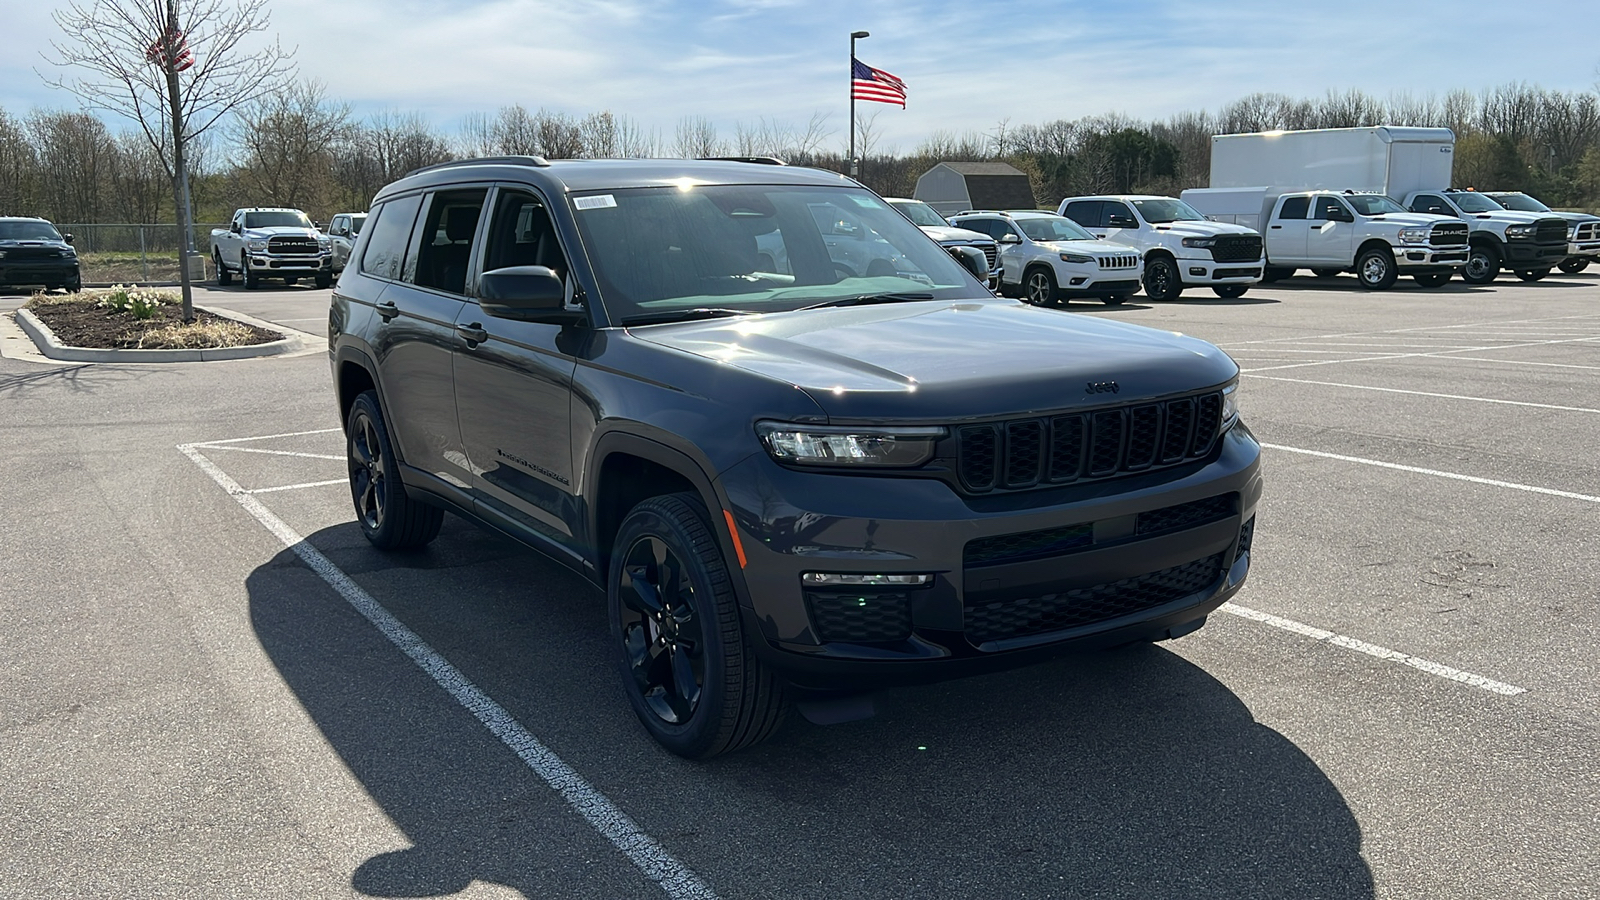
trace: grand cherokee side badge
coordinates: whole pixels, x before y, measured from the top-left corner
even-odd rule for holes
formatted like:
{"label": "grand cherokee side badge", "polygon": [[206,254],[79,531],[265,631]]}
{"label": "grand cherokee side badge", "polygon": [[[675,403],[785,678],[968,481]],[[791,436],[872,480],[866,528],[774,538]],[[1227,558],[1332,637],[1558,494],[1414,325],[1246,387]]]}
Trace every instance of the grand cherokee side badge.
{"label": "grand cherokee side badge", "polygon": [[1088,382],[1086,385],[1086,393],[1090,394],[1105,393],[1119,393],[1121,389],[1117,381],[1103,381],[1101,382]]}

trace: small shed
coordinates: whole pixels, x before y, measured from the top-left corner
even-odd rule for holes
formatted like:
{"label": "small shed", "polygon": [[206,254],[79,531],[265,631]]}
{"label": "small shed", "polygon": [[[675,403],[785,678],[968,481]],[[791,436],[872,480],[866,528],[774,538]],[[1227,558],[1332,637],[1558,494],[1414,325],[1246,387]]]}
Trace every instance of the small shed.
{"label": "small shed", "polygon": [[927,203],[940,213],[946,216],[972,209],[1004,210],[1037,208],[1028,175],[1004,162],[957,162],[940,162],[918,178],[913,197]]}

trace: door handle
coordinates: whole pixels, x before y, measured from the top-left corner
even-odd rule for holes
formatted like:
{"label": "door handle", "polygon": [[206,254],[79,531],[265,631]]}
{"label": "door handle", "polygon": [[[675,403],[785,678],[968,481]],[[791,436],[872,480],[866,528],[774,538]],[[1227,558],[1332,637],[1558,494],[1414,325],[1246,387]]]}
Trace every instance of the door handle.
{"label": "door handle", "polygon": [[1269,230],[1281,230],[1283,226],[1279,225],[1271,225]]}
{"label": "door handle", "polygon": [[386,322],[399,315],[399,310],[396,304],[390,300],[385,302],[379,303],[375,306],[378,315]]}
{"label": "door handle", "polygon": [[469,348],[473,348],[487,340],[488,335],[479,322],[468,325],[458,324],[454,327],[457,332],[465,341]]}

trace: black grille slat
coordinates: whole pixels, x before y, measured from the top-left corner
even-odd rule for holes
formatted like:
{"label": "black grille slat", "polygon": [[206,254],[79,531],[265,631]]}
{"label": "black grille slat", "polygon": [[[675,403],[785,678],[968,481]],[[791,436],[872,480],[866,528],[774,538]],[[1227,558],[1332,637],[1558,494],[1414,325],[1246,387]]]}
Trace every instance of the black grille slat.
{"label": "black grille slat", "polygon": [[820,642],[878,643],[905,640],[912,632],[909,597],[903,592],[864,591],[860,592],[828,592],[807,590],[805,596],[812,622]]}
{"label": "black grille slat", "polygon": [[1034,420],[1007,423],[1004,458],[1005,482],[1006,487],[1026,487],[1037,483],[1040,479],[1044,456],[1044,428],[1042,422]]}
{"label": "black grille slat", "polygon": [[1048,478],[1054,482],[1070,481],[1079,477],[1082,471],[1085,446],[1085,419],[1082,415],[1056,416],[1051,421],[1051,440]]}
{"label": "black grille slat", "polygon": [[315,239],[293,236],[277,236],[269,239],[268,244],[269,252],[280,254],[314,254],[318,252],[319,246]]}
{"label": "black grille slat", "polygon": [[1121,467],[1127,471],[1136,471],[1148,468],[1155,463],[1157,451],[1161,444],[1161,411],[1159,405],[1146,405],[1129,409],[1127,447]]}
{"label": "black grille slat", "polygon": [[1565,242],[1567,238],[1568,227],[1564,219],[1540,219],[1536,232],[1536,239],[1540,242],[1554,242],[1558,241]]}
{"label": "black grille slat", "polygon": [[1190,456],[1202,456],[1209,452],[1219,429],[1222,404],[1221,393],[1203,395],[1197,401],[1198,414],[1190,449]]}
{"label": "black grille slat", "polygon": [[1119,409],[1097,412],[1092,415],[1088,472],[1090,476],[1101,477],[1114,473],[1120,468],[1123,447],[1124,411]]}
{"label": "black grille slat", "polygon": [[1189,528],[1227,518],[1235,513],[1235,495],[1230,493],[1141,513],[1136,518],[1135,535],[1145,536]]}
{"label": "black grille slat", "polygon": [[1173,464],[1182,460],[1187,454],[1193,430],[1195,417],[1195,403],[1193,399],[1187,398],[1166,403],[1166,419],[1159,459],[1162,464]]}
{"label": "black grille slat", "polygon": [[1052,557],[1091,545],[1093,541],[1093,526],[1091,522],[1056,528],[982,538],[968,542],[964,550],[964,567],[974,567]]}
{"label": "black grille slat", "polygon": [[986,490],[994,486],[998,467],[999,457],[998,435],[995,427],[991,425],[965,426],[959,430],[960,456],[958,470],[962,483],[971,490]]}
{"label": "black grille slat", "polygon": [[1463,223],[1448,223],[1435,225],[1430,235],[1430,246],[1448,246],[1467,245],[1469,238],[1469,228]]}
{"label": "black grille slat", "polygon": [[964,629],[969,639],[976,643],[1054,632],[1096,624],[1158,607],[1206,589],[1220,576],[1223,554],[1217,553],[1203,559],[1140,576],[1033,597],[986,602],[979,600],[968,605],[965,611]]}
{"label": "black grille slat", "polygon": [[1220,262],[1251,262],[1259,260],[1262,255],[1262,238],[1258,235],[1219,235],[1211,249],[1213,260]]}
{"label": "black grille slat", "polygon": [[1236,553],[1236,558],[1241,555],[1247,554],[1250,552],[1253,539],[1253,534],[1256,518],[1253,516],[1241,526],[1237,555]]}

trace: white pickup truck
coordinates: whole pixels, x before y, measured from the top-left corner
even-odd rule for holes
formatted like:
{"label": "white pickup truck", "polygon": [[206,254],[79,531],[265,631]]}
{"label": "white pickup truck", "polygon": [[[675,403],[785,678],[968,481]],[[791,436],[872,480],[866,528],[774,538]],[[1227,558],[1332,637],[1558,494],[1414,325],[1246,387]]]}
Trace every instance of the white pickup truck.
{"label": "white pickup truck", "polygon": [[228,229],[214,229],[211,234],[211,252],[219,286],[231,285],[235,273],[239,274],[246,289],[255,289],[263,278],[281,279],[290,286],[305,278],[313,279],[318,289],[331,286],[334,273],[329,238],[318,231],[306,214],[300,210],[281,208],[244,208],[236,210]]}
{"label": "white pickup truck", "polygon": [[1176,300],[1186,287],[1208,287],[1225,300],[1239,297],[1262,279],[1264,264],[1262,235],[1248,227],[1209,220],[1189,205],[1176,198],[1144,195],[1104,195],[1066,198],[1059,206],[1058,213],[1077,222],[1098,239],[1137,248],[1143,252],[1144,267],[1143,278],[1144,293],[1154,301]]}
{"label": "white pickup truck", "polygon": [[1566,220],[1553,213],[1534,213],[1507,209],[1496,201],[1472,191],[1446,190],[1421,190],[1408,193],[1403,202],[1412,211],[1449,216],[1463,221],[1470,226],[1470,255],[1460,274],[1468,284],[1481,285],[1493,282],[1503,268],[1512,268],[1519,279],[1530,282],[1540,280],[1567,257],[1569,227]]}

